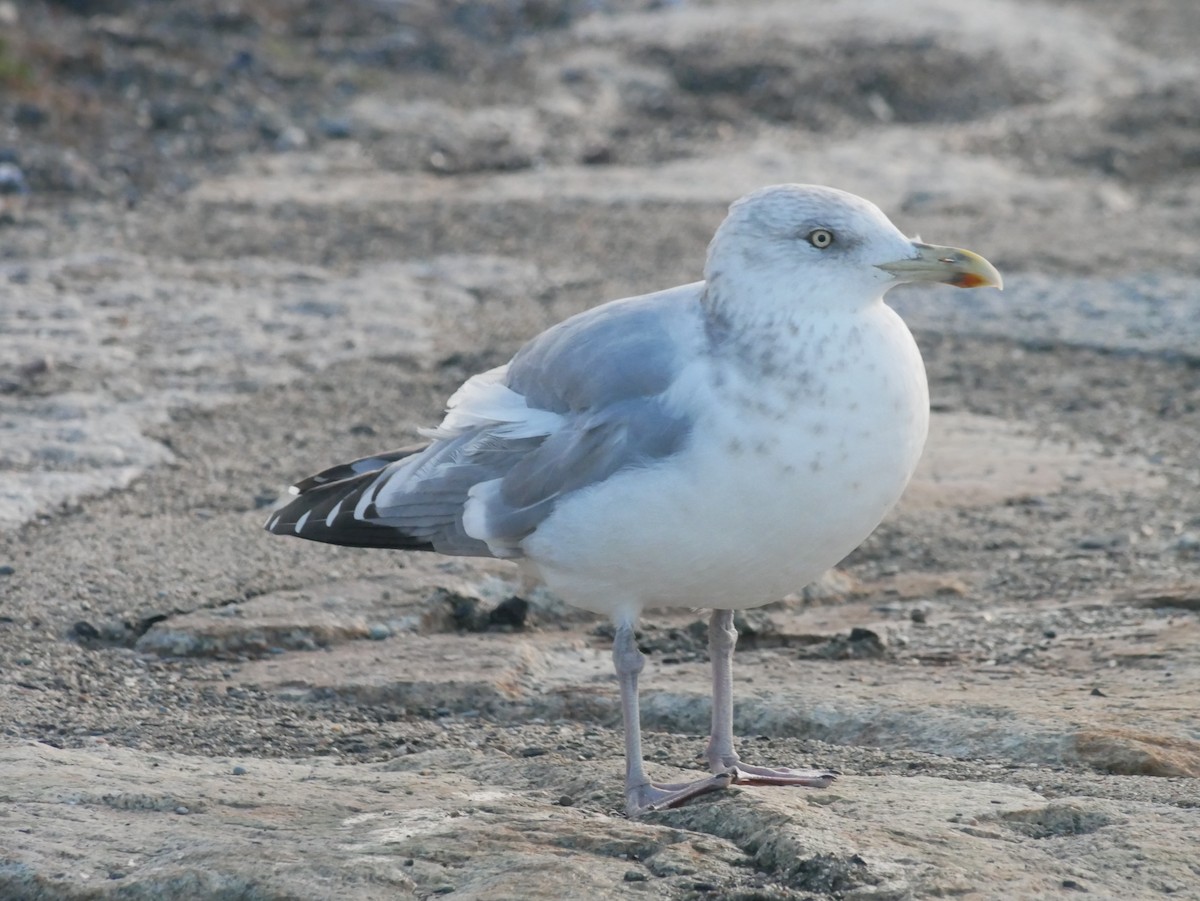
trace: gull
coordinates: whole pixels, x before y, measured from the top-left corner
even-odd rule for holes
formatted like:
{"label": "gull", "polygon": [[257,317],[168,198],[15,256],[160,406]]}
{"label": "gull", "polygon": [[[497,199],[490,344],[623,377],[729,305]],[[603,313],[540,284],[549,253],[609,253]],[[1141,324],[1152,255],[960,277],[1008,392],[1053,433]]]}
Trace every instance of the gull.
{"label": "gull", "polygon": [[[600,305],[564,320],[526,343],[508,363],[468,379],[451,397],[440,425],[423,433],[429,441],[334,467],[293,485],[294,498],[269,518],[268,531],[322,542],[508,559],[573,606],[612,617],[615,627],[612,654],[619,686],[625,741],[625,805],[629,816],[675,806],[733,784],[825,787],[834,773],[743,764],[733,737],[732,657],[737,637],[733,611],[768,604],[814,580],[861,544],[898,500],[916,467],[928,432],[929,402],[924,364],[910,331],[883,299],[888,289],[903,283],[942,283],[965,288],[1002,285],[999,271],[975,252],[908,239],[873,203],[824,186],[786,184],[762,188],[733,203],[709,246],[702,281]],[[712,675],[712,725],[706,755],[711,775],[684,783],[652,783],[644,771],[637,682],[646,662],[635,641],[635,625],[643,610],[668,607],[712,608],[708,636]]]}

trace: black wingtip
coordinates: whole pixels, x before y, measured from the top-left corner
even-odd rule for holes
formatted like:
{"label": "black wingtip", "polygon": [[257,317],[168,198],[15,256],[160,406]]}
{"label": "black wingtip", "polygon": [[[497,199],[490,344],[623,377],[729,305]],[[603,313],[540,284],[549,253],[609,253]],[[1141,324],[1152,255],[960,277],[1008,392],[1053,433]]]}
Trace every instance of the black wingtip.
{"label": "black wingtip", "polygon": [[264,525],[269,533],[343,546],[416,550],[435,550],[429,539],[414,537],[392,526],[376,523],[368,516],[360,517],[355,514],[358,502],[380,474],[377,469],[325,484],[316,484],[300,493],[272,514]]}
{"label": "black wingtip", "polygon": [[288,489],[292,496],[301,496],[313,490],[360,476],[376,472],[390,464],[420,452],[429,445],[422,444],[408,446],[390,451],[371,455],[325,469],[296,483]]}

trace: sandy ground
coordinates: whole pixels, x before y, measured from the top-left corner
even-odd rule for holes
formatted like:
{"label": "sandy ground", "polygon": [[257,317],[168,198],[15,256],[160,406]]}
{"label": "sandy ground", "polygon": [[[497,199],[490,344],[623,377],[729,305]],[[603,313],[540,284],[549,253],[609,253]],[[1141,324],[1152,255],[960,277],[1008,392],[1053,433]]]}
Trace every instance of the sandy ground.
{"label": "sandy ground", "polygon": [[[771,3],[534,2],[61,2],[0,3],[0,288],[0,898],[846,899],[1200,898],[1200,293],[1199,7],[1187,0]],[[915,330],[928,364],[935,423],[922,469],[901,506],[864,546],[818,584],[739,620],[736,728],[753,762],[830,766],[844,775],[825,791],[738,789],[632,823],[621,814],[621,745],[607,625],[535,594],[526,612],[506,600],[520,589],[504,563],[339,549],[270,538],[260,526],[287,482],[333,462],[409,441],[465,376],[501,361],[539,328],[603,300],[696,279],[711,230],[738,194],[780,180],[830,183],[873,198],[909,233],[982,251],[1005,272],[1006,292],[905,291],[890,295]],[[649,616],[642,631],[647,758],[656,777],[697,769],[708,709],[702,611]]]}

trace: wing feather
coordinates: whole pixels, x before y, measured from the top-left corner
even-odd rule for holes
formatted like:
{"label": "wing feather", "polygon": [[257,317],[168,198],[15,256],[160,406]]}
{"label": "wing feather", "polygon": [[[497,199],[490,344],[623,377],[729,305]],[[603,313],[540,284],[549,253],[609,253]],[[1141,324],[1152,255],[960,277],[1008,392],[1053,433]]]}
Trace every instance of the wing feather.
{"label": "wing feather", "polygon": [[441,425],[424,433],[431,443],[374,455],[328,469],[295,485],[296,497],[272,516],[268,531],[337,544],[431,550],[456,555],[520,557],[522,541],[545,521],[563,496],[596,484],[624,469],[650,465],[677,452],[690,438],[691,420],[673,411],[665,397],[693,343],[702,336],[698,285],[689,286],[606,305],[568,319],[529,342],[510,363],[471,378],[452,396]]}

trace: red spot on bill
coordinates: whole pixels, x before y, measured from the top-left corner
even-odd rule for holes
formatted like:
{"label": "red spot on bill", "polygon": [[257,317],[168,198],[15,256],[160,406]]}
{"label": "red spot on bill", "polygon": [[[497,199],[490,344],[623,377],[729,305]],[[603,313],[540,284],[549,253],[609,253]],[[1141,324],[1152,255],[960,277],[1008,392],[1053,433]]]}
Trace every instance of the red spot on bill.
{"label": "red spot on bill", "polygon": [[962,288],[974,288],[991,284],[982,277],[974,273],[961,273],[954,278],[950,283],[951,285]]}

